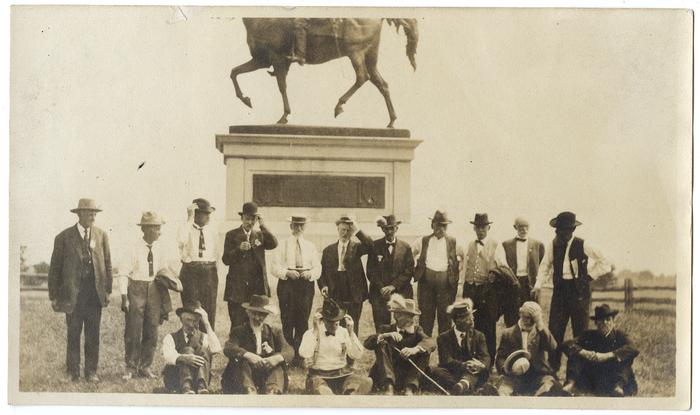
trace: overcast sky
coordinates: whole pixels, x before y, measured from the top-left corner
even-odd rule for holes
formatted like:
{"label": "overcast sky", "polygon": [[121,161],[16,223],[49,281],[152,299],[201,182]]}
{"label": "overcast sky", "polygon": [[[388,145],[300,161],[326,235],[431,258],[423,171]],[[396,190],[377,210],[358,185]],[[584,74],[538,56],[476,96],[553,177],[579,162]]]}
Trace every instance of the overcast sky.
{"label": "overcast sky", "polygon": [[[474,212],[486,211],[495,223],[492,235],[500,240],[512,236],[512,219],[519,214],[530,218],[533,237],[550,241],[553,233],[547,222],[561,210],[574,210],[584,225],[576,232],[611,257],[618,268],[687,274],[690,226],[691,15],[681,11],[603,10],[420,10],[417,72],[413,72],[404,54],[405,37],[384,26],[378,66],[390,86],[398,117],[396,127],[410,129],[413,137],[423,140],[412,164],[412,222],[422,224],[438,205],[447,209],[456,225],[453,233],[463,233]],[[184,209],[194,197],[203,196],[222,209],[225,202],[225,172],[221,154],[214,147],[214,135],[226,132],[229,125],[273,123],[282,113],[276,82],[263,70],[239,77],[243,89],[254,102],[252,111],[236,100],[229,76],[230,68],[249,59],[241,17],[252,13],[233,8],[183,9],[144,7],[16,7],[12,15],[10,186],[11,250],[28,244],[31,262],[49,259],[54,235],[76,221],[70,211],[81,197],[95,197],[105,210],[98,218],[98,225],[111,230],[118,245],[135,232],[134,224],[144,209],[158,210],[171,223],[184,220]],[[376,89],[369,83],[357,92],[338,119],[332,118],[333,106],[355,79],[349,60],[344,59],[318,66],[293,67],[288,80],[292,124],[382,127],[388,122],[384,103]]]}

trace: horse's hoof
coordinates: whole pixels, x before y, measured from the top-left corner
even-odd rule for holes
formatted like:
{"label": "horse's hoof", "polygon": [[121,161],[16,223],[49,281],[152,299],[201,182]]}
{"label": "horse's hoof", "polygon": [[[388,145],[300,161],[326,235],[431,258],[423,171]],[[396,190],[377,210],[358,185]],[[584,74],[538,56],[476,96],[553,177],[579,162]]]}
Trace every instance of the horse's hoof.
{"label": "horse's hoof", "polygon": [[250,98],[248,97],[244,97],[240,98],[243,103],[250,108],[252,108],[252,104]]}
{"label": "horse's hoof", "polygon": [[337,116],[341,114],[344,110],[343,111],[342,107],[336,107],[335,110],[334,115],[337,119]]}

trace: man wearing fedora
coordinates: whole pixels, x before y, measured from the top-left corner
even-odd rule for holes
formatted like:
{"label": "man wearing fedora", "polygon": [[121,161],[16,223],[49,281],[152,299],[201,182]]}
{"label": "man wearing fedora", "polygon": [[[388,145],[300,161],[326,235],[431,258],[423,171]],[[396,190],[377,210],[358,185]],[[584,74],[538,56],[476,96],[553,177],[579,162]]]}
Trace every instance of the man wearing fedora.
{"label": "man wearing fedora", "polygon": [[518,309],[525,301],[531,301],[531,291],[535,284],[539,266],[544,256],[545,249],[543,243],[539,241],[529,237],[529,222],[524,217],[517,217],[514,221],[513,227],[516,232],[516,236],[502,243],[505,254],[505,258],[508,265],[515,274],[519,283],[519,301],[513,304],[512,310],[506,310],[511,315],[510,320],[517,321],[518,317]]}
{"label": "man wearing fedora", "polygon": [[[176,313],[181,322],[181,329],[165,336],[162,343],[162,353],[166,365],[163,371],[163,375],[165,387],[168,392],[188,394],[209,394],[209,389],[211,362],[213,355],[221,352],[221,345],[204,310],[198,302],[185,305],[177,309]],[[204,331],[200,331],[200,326],[204,326]]]}
{"label": "man wearing fedora", "polygon": [[457,257],[457,244],[455,238],[447,235],[447,226],[451,223],[445,211],[438,209],[430,220],[433,233],[418,239],[412,245],[412,253],[416,261],[414,278],[418,283],[418,304],[422,313],[420,317],[420,325],[428,335],[432,336],[435,319],[437,315],[439,333],[448,330],[450,326],[450,320],[446,310],[449,305],[454,302],[456,296],[459,277],[459,265]]}
{"label": "man wearing fedora", "polygon": [[[360,230],[356,229],[354,217],[347,215],[342,215],[336,222],[338,241],[326,247],[323,251],[321,259],[321,275],[317,282],[321,293],[339,302],[357,324],[354,326],[355,334],[359,334],[359,324],[363,303],[368,297],[367,281],[361,257],[372,252],[374,242]],[[359,242],[352,240],[353,234],[358,238]]]}
{"label": "man wearing fedora", "polygon": [[[475,314],[475,327],[484,334],[486,338],[490,356],[495,356],[496,350],[496,323],[503,309],[502,305],[503,301],[496,289],[495,280],[499,277],[498,273],[507,267],[507,272],[511,272],[506,263],[502,245],[492,238],[488,237],[488,233],[493,222],[489,221],[488,213],[477,213],[471,222],[476,238],[468,242],[461,271],[462,275],[460,280],[464,282],[463,291],[463,297],[472,299],[477,310]],[[508,319],[506,325],[516,323]]]}
{"label": "man wearing fedora", "polygon": [[201,198],[196,198],[187,210],[188,217],[185,225],[178,230],[177,241],[182,265],[180,273],[180,277],[183,287],[181,298],[183,304],[193,303],[199,301],[208,316],[211,326],[215,328],[216,302],[218,287],[218,278],[216,261],[218,257],[217,241],[218,235],[216,230],[209,226],[210,216],[215,210],[208,200]]}
{"label": "man wearing fedora", "polygon": [[[125,334],[124,332],[126,369],[123,379],[128,380],[137,375],[148,378],[158,377],[150,371],[158,337],[158,327],[163,321],[163,303],[169,300],[168,289],[157,282],[156,276],[174,276],[176,265],[171,260],[175,255],[170,255],[159,240],[161,233],[161,226],[165,223],[154,211],[142,213],[141,221],[137,224],[141,229],[142,235],[132,246],[125,264],[121,268],[124,273],[119,276],[118,280],[122,303],[121,308],[126,314]],[[175,290],[181,289],[180,281],[175,278],[170,278],[176,286]]]}
{"label": "man wearing fedora", "polygon": [[[308,370],[306,382],[306,393],[317,395],[365,395],[369,393],[372,387],[372,378],[356,373],[348,361],[362,358],[364,349],[354,330],[355,321],[337,302],[330,298],[325,298],[320,312],[315,315],[313,321],[313,327],[304,334],[299,351],[300,356],[305,359]],[[340,326],[340,320],[345,321],[345,327]]]}
{"label": "man wearing fedora", "polygon": [[[580,224],[573,212],[564,211],[550,221],[550,225],[556,229],[556,234],[551,244],[546,247],[545,255],[539,269],[537,278],[533,292],[534,297],[539,300],[540,288],[546,283],[553,282],[553,289],[549,314],[549,328],[558,343],[562,343],[567,325],[570,318],[574,338],[580,336],[583,331],[587,329],[590,311],[591,295],[590,282],[607,273],[612,272],[613,268],[606,258],[589,243],[580,238],[572,236],[574,232]],[[550,363],[555,372],[559,370],[561,362],[561,351],[557,350],[550,355]]]}
{"label": "man wearing fedora", "polygon": [[404,241],[400,240],[396,237],[401,221],[396,220],[395,215],[382,216],[377,219],[377,224],[383,231],[384,237],[374,241],[373,253],[368,257],[367,272],[370,283],[369,292],[369,298],[372,309],[375,327],[378,333],[381,326],[391,324],[391,314],[387,306],[387,302],[392,294],[396,293],[407,299],[413,298],[413,289],[411,283],[414,270],[414,261],[411,246]]}
{"label": "man wearing fedora", "polygon": [[437,339],[437,343],[439,358],[439,366],[431,368],[430,373],[443,388],[450,389],[453,395],[471,395],[477,393],[491,394],[483,388],[488,380],[491,361],[488,351],[484,334],[474,328],[474,309],[471,299],[465,298],[456,301],[446,309],[453,323],[451,328],[441,333]]}
{"label": "man wearing fedora", "polygon": [[418,393],[421,377],[420,372],[410,363],[409,359],[423,371],[427,371],[430,355],[436,348],[435,341],[423,332],[422,328],[417,323],[417,318],[421,313],[413,299],[406,299],[399,294],[393,293],[387,305],[394,318],[395,324],[383,324],[379,329],[378,333],[369,336],[364,343],[365,348],[375,352],[376,360],[369,373],[373,381],[375,388],[389,395],[395,392],[401,392],[405,395],[414,395]]}
{"label": "man wearing fedora", "polygon": [[277,294],[280,306],[282,328],[286,341],[293,346],[295,355],[292,364],[299,365],[298,349],[303,335],[308,329],[308,322],[312,306],[314,294],[314,282],[320,277],[321,267],[317,250],[315,245],[303,236],[308,218],[302,215],[297,215],[289,218],[290,228],[292,235],[283,242],[280,248],[276,251],[271,272],[279,281],[277,285]]}
{"label": "man wearing fedora", "polygon": [[222,388],[224,393],[251,394],[263,393],[268,394],[281,394],[286,392],[288,380],[286,370],[286,364],[291,361],[294,356],[294,351],[285,339],[281,330],[264,322],[269,314],[277,314],[277,308],[270,304],[270,298],[266,296],[253,294],[249,302],[243,303],[242,307],[246,310],[248,320],[240,326],[233,328],[224,348],[224,354],[229,358],[229,362],[222,376]]}
{"label": "man wearing fedora", "polygon": [[106,232],[93,225],[97,214],[100,210],[93,199],[80,199],[77,208],[70,210],[78,215],[78,223],[64,230],[55,237],[48,278],[49,297],[54,311],[65,313],[67,329],[67,344],[66,361],[67,373],[73,381],[79,381],[80,351],[80,338],[84,326],[85,336],[84,342],[85,358],[84,374],[87,380],[94,383],[99,382],[97,373],[100,339],[100,327],[102,308],[107,306],[112,289],[113,282],[109,242]]}
{"label": "man wearing fedora", "polygon": [[610,308],[607,304],[595,307],[595,313],[591,318],[596,326],[596,330],[586,330],[576,339],[566,342],[561,349],[568,355],[567,370],[567,381],[564,388],[571,392],[601,396],[612,396],[617,397],[637,395],[637,383],[632,367],[633,362],[639,353],[625,333],[615,328],[614,319],[618,312]]}
{"label": "man wearing fedora", "polygon": [[[224,295],[224,299],[228,305],[228,311],[232,329],[243,324],[247,321],[247,314],[241,304],[249,302],[253,294],[270,296],[266,270],[265,251],[276,248],[278,243],[276,238],[265,225],[263,218],[258,212],[258,206],[253,202],[246,202],[239,213],[241,220],[241,226],[226,233],[222,260],[224,264],[229,266]],[[259,226],[259,230],[254,229],[256,222]]]}
{"label": "man wearing fedora", "polygon": [[502,331],[496,358],[496,366],[499,374],[504,375],[498,390],[500,395],[540,396],[547,395],[555,396],[564,395],[554,372],[547,361],[547,355],[557,349],[557,342],[544,324],[541,307],[536,302],[528,301],[520,307],[518,323]]}

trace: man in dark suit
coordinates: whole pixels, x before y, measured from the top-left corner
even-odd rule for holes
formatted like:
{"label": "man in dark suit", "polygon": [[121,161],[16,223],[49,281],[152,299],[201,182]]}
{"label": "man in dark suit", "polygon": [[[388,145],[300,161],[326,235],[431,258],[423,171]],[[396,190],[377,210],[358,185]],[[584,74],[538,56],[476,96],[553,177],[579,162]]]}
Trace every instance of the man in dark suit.
{"label": "man in dark suit", "polygon": [[611,310],[607,304],[595,307],[595,314],[591,318],[597,326],[597,330],[586,330],[577,338],[564,344],[562,348],[569,358],[567,365],[567,382],[563,389],[571,392],[582,393],[591,393],[597,396],[612,396],[617,397],[637,395],[637,384],[632,367],[633,361],[639,353],[625,333],[615,328],[614,319],[617,314],[617,310]]}
{"label": "man in dark suit", "polygon": [[[368,298],[367,280],[361,260],[362,256],[372,252],[374,242],[361,231],[356,229],[354,218],[348,215],[343,215],[336,222],[339,240],[323,249],[321,264],[321,275],[317,283],[322,294],[335,300],[343,307],[356,323],[354,327],[355,334],[359,334],[359,325],[363,302]],[[359,239],[359,243],[352,240],[353,234]]]}
{"label": "man in dark suit", "polygon": [[[223,263],[229,266],[224,295],[224,300],[228,302],[228,310],[232,329],[247,321],[247,316],[241,303],[250,301],[253,294],[270,296],[270,291],[267,279],[265,255],[265,251],[275,249],[278,244],[276,237],[269,231],[265,224],[256,204],[252,202],[246,202],[239,213],[242,223],[240,227],[227,232],[224,245]],[[252,229],[257,222],[261,230]]]}
{"label": "man in dark suit", "polygon": [[385,237],[375,240],[373,254],[368,257],[367,272],[370,283],[369,292],[369,298],[372,308],[375,327],[378,333],[381,326],[391,324],[391,314],[387,306],[387,302],[393,293],[399,294],[404,298],[413,298],[413,289],[411,285],[411,280],[413,276],[414,262],[410,245],[396,238],[396,234],[402,221],[397,221],[393,215],[383,216],[377,220],[377,224],[384,233]]}
{"label": "man in dark suit", "polygon": [[270,302],[269,297],[260,295],[252,295],[250,302],[241,304],[248,316],[248,321],[232,330],[224,348],[224,354],[229,358],[229,362],[222,376],[222,388],[224,393],[251,394],[263,393],[268,394],[281,394],[286,392],[288,380],[287,381],[286,364],[290,362],[294,356],[294,350],[286,341],[280,328],[270,326],[264,321],[269,314],[277,314],[277,310]]}
{"label": "man in dark suit", "polygon": [[439,366],[430,368],[431,374],[442,388],[451,389],[452,395],[469,395],[477,393],[490,394],[483,387],[488,379],[491,362],[484,334],[474,328],[473,303],[468,297],[458,300],[448,307],[447,311],[453,321],[453,327],[440,334],[437,339],[437,343],[439,358]]}
{"label": "man in dark suit", "polygon": [[70,211],[78,215],[78,223],[61,232],[55,238],[48,279],[49,296],[54,311],[66,313],[67,333],[67,349],[66,360],[67,372],[73,381],[79,381],[80,351],[80,338],[84,325],[85,331],[84,349],[85,353],[85,362],[84,373],[87,380],[94,383],[99,382],[97,371],[99,354],[101,309],[108,304],[113,282],[109,241],[106,233],[93,225],[97,212],[101,211],[92,199],[80,199],[78,207]]}
{"label": "man in dark suit", "polygon": [[[518,320],[519,309],[522,304],[527,301],[531,301],[531,291],[536,281],[539,266],[544,256],[545,249],[543,243],[539,241],[528,237],[529,229],[529,222],[521,216],[515,219],[513,226],[517,233],[516,237],[502,243],[505,252],[506,262],[518,279],[520,290],[520,297],[517,303],[512,303],[509,310],[504,310],[505,319],[514,322]],[[513,324],[507,324],[508,327]]]}

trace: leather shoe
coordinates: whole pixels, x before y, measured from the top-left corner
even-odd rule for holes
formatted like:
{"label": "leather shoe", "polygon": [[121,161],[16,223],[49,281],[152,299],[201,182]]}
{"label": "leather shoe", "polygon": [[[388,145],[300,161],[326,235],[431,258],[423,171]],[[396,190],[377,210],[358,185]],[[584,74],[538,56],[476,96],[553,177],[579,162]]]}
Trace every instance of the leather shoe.
{"label": "leather shoe", "polygon": [[86,380],[91,383],[98,383],[100,382],[100,378],[95,374],[94,373],[87,376],[86,375]]}
{"label": "leather shoe", "polygon": [[147,368],[145,369],[140,369],[138,373],[140,377],[151,379],[154,379],[158,377],[157,375],[152,372],[151,371],[151,370]]}
{"label": "leather shoe", "polygon": [[69,379],[73,382],[79,382],[80,380],[80,375],[77,373],[69,373]]}
{"label": "leather shoe", "polygon": [[387,383],[382,390],[382,394],[385,395],[394,395],[394,389],[393,384],[389,383]]}
{"label": "leather shoe", "polygon": [[452,394],[455,395],[464,395],[464,394],[469,392],[470,385],[468,381],[466,379],[462,379],[454,385],[452,389]]}
{"label": "leather shoe", "polygon": [[257,395],[257,389],[253,387],[246,387],[245,392],[245,394],[256,395]]}

